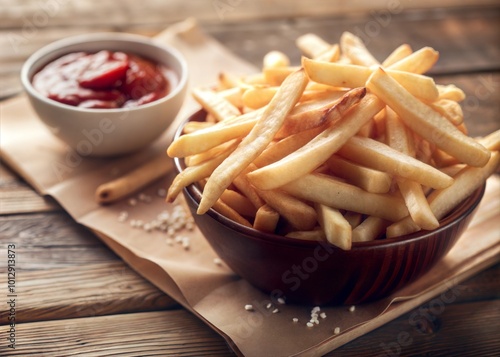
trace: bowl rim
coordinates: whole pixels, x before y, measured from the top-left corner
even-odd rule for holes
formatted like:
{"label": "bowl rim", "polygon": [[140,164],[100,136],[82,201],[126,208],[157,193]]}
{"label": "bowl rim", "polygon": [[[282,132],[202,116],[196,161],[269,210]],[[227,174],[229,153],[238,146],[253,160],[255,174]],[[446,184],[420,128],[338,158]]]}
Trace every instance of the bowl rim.
{"label": "bowl rim", "polygon": [[[181,94],[187,85],[189,72],[187,63],[183,55],[175,48],[169,45],[159,43],[148,37],[136,34],[112,32],[95,32],[97,33],[82,34],[66,37],[47,44],[30,55],[23,64],[20,74],[21,83],[24,89],[28,94],[49,105],[63,109],[80,113],[84,112],[92,114],[105,114],[131,112],[142,110],[159,105]],[[28,74],[33,66],[38,62],[42,60],[41,68],[55,59],[48,59],[55,52],[62,50],[66,47],[80,44],[89,43],[109,42],[114,41],[125,44],[130,43],[135,43],[157,49],[170,55],[178,64],[181,70],[175,72],[178,77],[178,81],[174,88],[165,96],[157,100],[136,107],[126,108],[111,108],[107,109],[95,108],[84,108],[61,103],[50,99],[44,96],[34,88]],[[122,51],[126,51],[125,47]]]}
{"label": "bowl rim", "polygon": [[[444,218],[439,221],[439,227],[431,231],[424,230],[401,236],[380,239],[364,242],[353,242],[350,252],[362,250],[366,248],[386,248],[402,244],[412,243],[427,239],[447,229],[454,224],[462,220],[474,211],[481,202],[485,192],[486,181],[480,187],[475,190],[459,204],[458,208],[448,214]],[[221,214],[211,207],[205,214],[221,224],[234,231],[256,240],[265,241],[269,243],[307,247],[312,249],[316,247],[319,242],[309,240],[293,238],[271,233],[262,232],[255,229],[238,223]],[[188,196],[195,204],[199,204],[202,193],[196,184],[191,184],[183,189],[184,194]],[[198,110],[187,117],[178,127],[174,135],[174,139],[180,136],[185,125],[192,118],[203,113],[203,110]],[[177,172],[181,172],[185,167],[181,158],[174,157],[174,165]],[[322,242],[331,246],[340,249],[326,241]]]}

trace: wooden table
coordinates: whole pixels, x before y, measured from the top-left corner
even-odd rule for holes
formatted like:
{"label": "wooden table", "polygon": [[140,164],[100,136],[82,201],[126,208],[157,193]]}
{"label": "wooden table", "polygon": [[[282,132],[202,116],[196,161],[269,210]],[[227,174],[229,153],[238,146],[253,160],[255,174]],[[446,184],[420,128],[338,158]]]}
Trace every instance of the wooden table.
{"label": "wooden table", "polygon": [[[311,1],[308,8],[298,0],[285,3],[255,1],[187,2],[175,1],[171,2],[149,1],[142,5],[129,1],[120,2],[120,7],[104,1],[52,2],[57,8],[44,10],[40,2],[28,1],[17,4],[0,0],[0,96],[5,97],[19,92],[18,73],[24,59],[37,48],[50,41],[71,34],[105,30],[155,34],[170,23],[190,15],[197,16],[205,30],[238,55],[259,66],[262,56],[271,49],[278,49],[288,54],[296,64],[300,56],[293,43],[299,34],[314,32],[334,43],[345,29],[361,35],[375,56],[382,59],[399,44],[407,41],[415,50],[427,44],[440,51],[441,59],[432,72],[438,83],[454,83],[464,89],[468,97],[463,107],[471,135],[480,135],[499,129],[500,9],[495,2],[482,1],[480,5],[456,8],[453,1],[445,1],[446,9],[432,9],[432,2],[422,0],[421,9],[412,8],[404,2],[378,4],[376,9],[367,1],[357,2],[355,10],[327,5],[320,1]],[[223,339],[170,298],[135,273],[88,230],[78,225],[51,199],[41,197],[6,166],[0,166],[0,266],[2,298],[7,302],[7,245],[15,243],[17,305],[16,310],[16,350],[7,348],[8,303],[2,302],[0,355],[87,356],[118,355],[156,355],[167,356],[234,355]],[[409,355],[498,355],[500,348],[500,264],[495,265],[459,285],[460,295],[437,314],[428,303],[328,354],[338,356]],[[408,331],[414,343],[404,347],[394,344],[399,331]],[[417,310],[426,317],[422,326],[412,326],[408,319]],[[225,3],[225,13],[213,7]]]}

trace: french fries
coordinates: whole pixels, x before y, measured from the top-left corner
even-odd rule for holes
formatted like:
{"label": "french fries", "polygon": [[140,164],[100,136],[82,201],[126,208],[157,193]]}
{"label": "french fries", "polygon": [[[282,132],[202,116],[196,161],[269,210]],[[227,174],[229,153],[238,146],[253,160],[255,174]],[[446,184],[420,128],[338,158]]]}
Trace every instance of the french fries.
{"label": "french fries", "polygon": [[362,242],[405,235],[420,230],[435,230],[442,219],[483,183],[500,166],[500,130],[477,139],[468,136],[460,103],[465,99],[465,92],[453,85],[436,85],[433,79],[425,74],[438,61],[439,53],[429,46],[413,51],[409,44],[400,45],[380,63],[357,36],[345,32],[338,43],[331,43],[313,34],[301,35],[295,43],[303,56],[299,67],[292,64],[288,55],[278,51],[272,51],[264,56],[261,73],[241,77],[233,74],[222,73],[215,88],[195,88],[193,96],[207,113],[207,123],[188,123],[183,134],[175,139],[167,149],[168,156],[184,158],[187,168],[175,178],[168,192],[167,200],[172,202],[185,186],[193,184],[204,189],[197,213],[202,215],[211,208],[240,224],[265,232],[280,234],[291,239],[324,241],[346,250]]}
{"label": "french fries", "polygon": [[303,69],[301,69],[288,76],[264,112],[250,132],[242,141],[235,151],[215,169],[209,178],[204,189],[202,198],[199,205],[197,213],[201,214],[205,213],[218,199],[224,190],[229,186],[236,176],[258,156],[272,140],[277,131],[279,130],[288,114],[301,96],[307,84],[307,77]]}

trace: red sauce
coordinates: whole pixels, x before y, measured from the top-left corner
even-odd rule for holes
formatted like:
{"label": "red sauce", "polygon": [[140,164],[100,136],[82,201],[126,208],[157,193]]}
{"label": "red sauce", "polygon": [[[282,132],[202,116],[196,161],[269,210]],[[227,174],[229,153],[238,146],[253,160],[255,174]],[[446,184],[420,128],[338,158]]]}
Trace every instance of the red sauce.
{"label": "red sauce", "polygon": [[48,64],[33,77],[33,87],[47,97],[64,104],[87,108],[129,108],[152,102],[167,95],[174,84],[175,78],[174,72],[166,67],[135,55],[117,52],[103,51],[91,54],[83,52],[70,53]]}

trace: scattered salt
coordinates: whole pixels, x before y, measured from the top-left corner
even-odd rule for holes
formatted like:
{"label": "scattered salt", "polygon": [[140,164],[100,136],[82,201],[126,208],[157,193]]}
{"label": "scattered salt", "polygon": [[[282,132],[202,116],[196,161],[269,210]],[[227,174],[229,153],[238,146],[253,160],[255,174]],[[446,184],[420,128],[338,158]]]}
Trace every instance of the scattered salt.
{"label": "scattered salt", "polygon": [[133,198],[131,198],[128,200],[128,204],[131,206],[136,206],[137,204],[137,199]]}
{"label": "scattered salt", "polygon": [[253,306],[254,305],[248,304],[244,306],[245,310],[249,311],[253,311]]}

